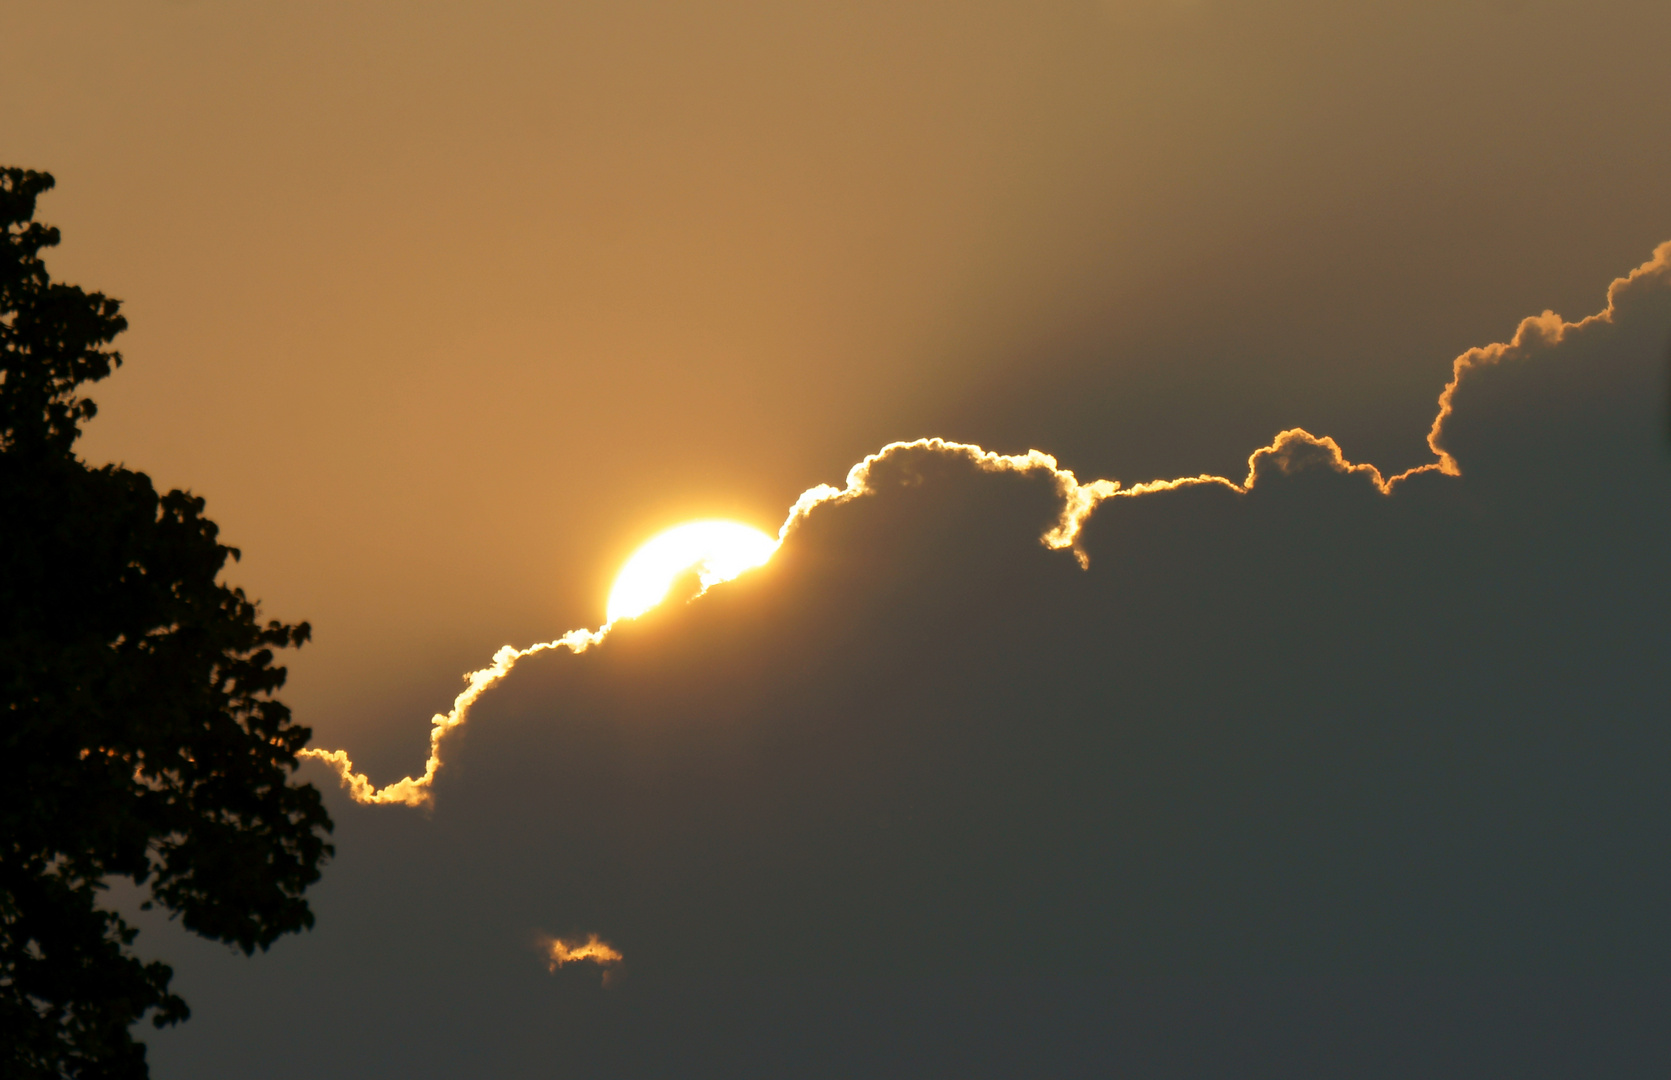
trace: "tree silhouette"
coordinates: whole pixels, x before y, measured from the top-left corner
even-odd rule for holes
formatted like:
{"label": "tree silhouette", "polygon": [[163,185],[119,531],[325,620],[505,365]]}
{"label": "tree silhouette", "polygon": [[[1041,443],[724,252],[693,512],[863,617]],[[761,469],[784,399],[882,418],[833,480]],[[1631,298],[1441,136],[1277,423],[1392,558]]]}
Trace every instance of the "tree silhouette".
{"label": "tree silhouette", "polygon": [[259,623],[255,603],[217,580],[232,549],[220,543],[201,499],[177,490],[159,495],[146,475],[117,466],[90,467],[73,453],[80,426],[96,409],[77,388],[107,376],[122,358],[106,346],[127,326],[116,300],[51,280],[39,255],[60,233],[33,220],[37,196],[54,185],[48,173],[0,168],[0,629],[0,1051],[0,1074],[9,1077],[145,1077],[145,1048],[129,1030],[147,1012],[159,1028],[188,1017],[186,1004],[169,990],[170,968],[129,954],[137,930],[98,904],[106,878],[129,877],[194,932],[251,952],[314,922],[302,892],[319,877],[331,824],[315,787],[288,783],[310,734],[273,695],[286,681],[273,650],[306,642],[308,624]]}

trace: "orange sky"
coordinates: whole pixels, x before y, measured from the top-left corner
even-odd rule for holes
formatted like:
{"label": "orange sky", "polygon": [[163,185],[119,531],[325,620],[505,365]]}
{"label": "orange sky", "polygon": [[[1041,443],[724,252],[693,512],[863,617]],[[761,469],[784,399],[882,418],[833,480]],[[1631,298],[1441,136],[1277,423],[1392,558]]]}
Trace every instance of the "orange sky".
{"label": "orange sky", "polygon": [[390,768],[415,768],[425,719],[494,648],[599,623],[612,571],[649,532],[689,517],[724,515],[775,528],[793,497],[890,440],[940,434],[1016,453],[1036,444],[1086,475],[1141,479],[1235,467],[1277,430],[1300,423],[1393,470],[1414,464],[1449,359],[1547,306],[1574,317],[1597,309],[1603,284],[1671,235],[1671,107],[1662,64],[1671,11],[1664,3],[1259,4],[1080,1],[1069,3],[652,4],[14,4],[0,11],[3,157],[59,177],[41,211],[67,238],[48,263],[56,275],[126,301],[125,369],[93,393],[102,408],[81,449],[199,492],[245,559],[234,575],[277,616],[314,622],[287,697],[325,745],[388,743]]}
{"label": "orange sky", "polygon": [[[1665,416],[1671,317],[1671,4],[1663,0],[586,0],[59,0],[0,3],[0,161],[56,174],[38,216],[63,230],[52,274],[122,299],[132,327],[79,450],[197,492],[245,559],[229,574],[278,618],[313,622],[283,697],[331,759],[302,766],[336,820],[334,858],[307,897],[317,925],[247,959],[148,911],[135,950],[173,964],[192,1022],[146,1038],[159,1076],[1293,1076],[1665,1075],[1667,983],[1633,976],[1670,970],[1671,699],[1671,463]],[[775,532],[804,491],[809,497],[766,566],[597,637],[615,570],[653,532],[687,519],[729,517]],[[355,805],[326,766],[350,761],[371,789],[422,808]],[[446,739],[422,782],[433,715]]]}

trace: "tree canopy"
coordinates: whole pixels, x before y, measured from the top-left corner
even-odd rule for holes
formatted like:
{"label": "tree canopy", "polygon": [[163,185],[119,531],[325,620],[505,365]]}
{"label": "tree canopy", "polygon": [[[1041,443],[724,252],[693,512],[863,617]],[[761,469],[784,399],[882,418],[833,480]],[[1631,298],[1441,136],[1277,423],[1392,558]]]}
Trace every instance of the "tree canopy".
{"label": "tree canopy", "polygon": [[250,953],[314,922],[304,894],[329,854],[331,822],[314,786],[290,782],[310,733],[274,695],[286,681],[274,651],[308,641],[309,625],[260,620],[257,604],[219,578],[236,549],[222,544],[200,498],[177,489],[160,494],[145,474],[114,465],[93,467],[76,457],[74,443],[96,406],[78,390],[112,372],[122,357],[108,346],[126,326],[117,300],[51,279],[39,253],[59,242],[59,231],[34,221],[36,199],[55,182],[45,172],[0,168],[0,627],[0,1036],[0,1073],[8,1077],[146,1077],[145,1049],[129,1028],[148,1013],[159,1028],[188,1017],[187,1004],[170,991],[171,969],[130,953],[136,930],[100,903],[107,879],[128,877],[194,932]]}

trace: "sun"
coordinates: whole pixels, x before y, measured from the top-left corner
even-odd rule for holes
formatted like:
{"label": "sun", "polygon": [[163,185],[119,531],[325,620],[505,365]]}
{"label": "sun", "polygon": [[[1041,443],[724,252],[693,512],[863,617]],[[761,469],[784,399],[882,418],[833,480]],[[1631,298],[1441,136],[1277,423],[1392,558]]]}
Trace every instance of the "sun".
{"label": "sun", "polygon": [[664,531],[643,544],[622,566],[609,595],[606,618],[610,622],[638,616],[659,604],[680,574],[695,570],[704,591],[716,583],[730,580],[747,570],[763,565],[776,551],[779,541],[758,529],[728,520],[703,520],[683,524]]}

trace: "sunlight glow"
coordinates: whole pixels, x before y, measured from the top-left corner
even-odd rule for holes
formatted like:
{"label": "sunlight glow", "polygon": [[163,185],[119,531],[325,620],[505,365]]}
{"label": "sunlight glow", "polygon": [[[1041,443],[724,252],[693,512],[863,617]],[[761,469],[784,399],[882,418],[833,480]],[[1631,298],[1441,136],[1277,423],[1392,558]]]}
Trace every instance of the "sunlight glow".
{"label": "sunlight glow", "polygon": [[606,618],[609,623],[641,615],[663,601],[680,574],[695,571],[703,591],[720,582],[731,580],[745,571],[763,565],[777,549],[779,541],[752,527],[726,520],[703,520],[680,525],[662,532],[641,546],[621,568],[608,600]]}

